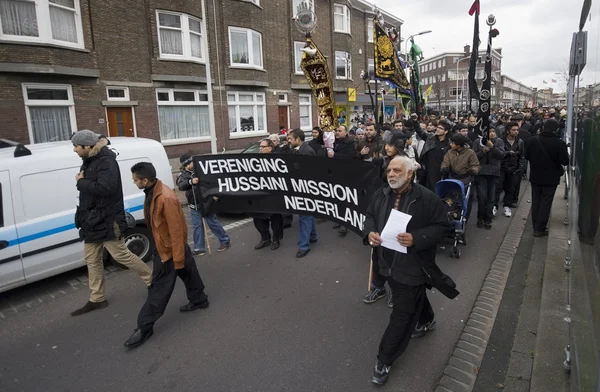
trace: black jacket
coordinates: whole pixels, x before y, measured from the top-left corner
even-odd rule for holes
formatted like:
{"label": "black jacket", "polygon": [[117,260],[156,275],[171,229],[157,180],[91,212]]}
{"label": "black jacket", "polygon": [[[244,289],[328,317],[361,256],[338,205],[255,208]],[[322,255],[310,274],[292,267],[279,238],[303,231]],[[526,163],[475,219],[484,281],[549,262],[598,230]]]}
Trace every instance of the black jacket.
{"label": "black jacket", "polygon": [[186,170],[182,168],[176,180],[179,191],[185,191],[186,199],[190,208],[198,210],[204,217],[216,213],[214,199],[210,197],[206,199],[201,199],[199,191],[199,187],[193,185],[191,181],[195,177],[194,172]]}
{"label": "black jacket", "polygon": [[486,175],[500,177],[501,173],[501,162],[505,154],[504,149],[504,141],[498,138],[493,140],[493,147],[488,152],[484,152],[484,147],[481,143],[483,138],[479,138],[474,142],[473,147],[474,152],[475,152],[480,163],[480,167],[478,175]]}
{"label": "black jacket", "polygon": [[102,139],[92,149],[88,157],[84,159],[80,170],[84,173],[84,178],[77,181],[77,188],[79,192],[79,204],[75,216],[75,224],[79,231],[80,237],[87,243],[99,243],[116,239],[114,224],[116,222],[122,234],[127,228],[125,216],[121,176],[115,153],[106,147],[106,139]]}
{"label": "black jacket", "polygon": [[525,148],[525,158],[529,160],[530,164],[530,183],[542,186],[554,186],[559,184],[562,173],[562,166],[569,165],[569,158],[566,143],[557,135],[551,132],[543,131],[538,135],[530,138],[527,142]]}
{"label": "black jacket", "polygon": [[[420,162],[425,162],[425,157],[427,153],[435,148],[439,140],[439,138],[433,133],[430,134],[423,130],[418,123],[415,123],[415,127],[414,130],[417,134],[419,138],[425,142],[424,146],[422,150],[419,158]],[[449,134],[445,134],[447,135],[442,143],[443,143],[449,146]]]}
{"label": "black jacket", "polygon": [[291,150],[293,154],[306,155],[315,156],[316,154],[314,150],[310,147],[308,143],[303,143],[297,150],[294,148]]}
{"label": "black jacket", "polygon": [[[407,232],[413,235],[415,245],[408,248],[407,254],[392,251],[380,246],[373,249],[373,260],[379,266],[380,272],[383,276],[391,276],[398,282],[410,285],[426,284],[430,287],[435,287],[443,294],[449,298],[454,298],[460,293],[455,289],[456,284],[440,270],[435,261],[436,251],[438,245],[448,233],[450,229],[448,218],[441,201],[437,195],[426,188],[417,184],[413,184],[411,189],[402,198],[399,210],[412,216],[407,228]],[[373,232],[381,233],[386,224],[396,197],[395,193],[389,187],[385,186],[376,191],[370,201],[364,226],[363,243],[368,246],[368,233]],[[393,255],[390,260],[384,258],[384,254],[390,255],[390,251]]]}
{"label": "black jacket", "polygon": [[327,151],[324,147],[322,137],[318,139],[313,139],[306,143],[307,144],[315,151],[316,155],[321,156],[327,156]]}
{"label": "black jacket", "polygon": [[341,159],[352,159],[356,158],[356,143],[347,136],[345,138],[340,140],[336,139],[334,143],[334,149],[333,147],[334,154],[334,158]]}
{"label": "black jacket", "polygon": [[501,165],[501,170],[511,174],[523,174],[526,166],[525,161],[524,148],[524,141],[517,137],[511,146],[506,137],[503,138],[505,154],[502,160]]}

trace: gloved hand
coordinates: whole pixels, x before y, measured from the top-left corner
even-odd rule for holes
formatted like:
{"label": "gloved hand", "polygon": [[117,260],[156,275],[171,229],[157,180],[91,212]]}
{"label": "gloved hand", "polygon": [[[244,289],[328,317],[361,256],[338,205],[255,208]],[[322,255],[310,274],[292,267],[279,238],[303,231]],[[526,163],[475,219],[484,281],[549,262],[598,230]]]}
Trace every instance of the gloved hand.
{"label": "gloved hand", "polygon": [[441,171],[442,180],[448,179],[449,177],[450,172],[449,168],[442,168]]}

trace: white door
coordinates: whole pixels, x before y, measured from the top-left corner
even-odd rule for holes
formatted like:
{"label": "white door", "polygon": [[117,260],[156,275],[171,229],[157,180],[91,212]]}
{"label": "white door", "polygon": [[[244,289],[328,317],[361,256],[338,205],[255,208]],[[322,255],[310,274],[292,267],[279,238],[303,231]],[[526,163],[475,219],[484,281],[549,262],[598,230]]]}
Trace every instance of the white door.
{"label": "white door", "polygon": [[11,287],[20,285],[24,280],[24,274],[18,238],[14,218],[10,180],[8,171],[0,171],[0,291],[8,290]]}

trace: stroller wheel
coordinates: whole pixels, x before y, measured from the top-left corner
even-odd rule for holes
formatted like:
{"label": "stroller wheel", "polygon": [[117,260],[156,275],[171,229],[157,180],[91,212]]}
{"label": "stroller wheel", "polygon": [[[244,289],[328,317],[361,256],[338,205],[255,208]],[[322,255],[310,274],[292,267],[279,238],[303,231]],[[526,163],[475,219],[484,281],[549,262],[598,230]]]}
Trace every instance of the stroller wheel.
{"label": "stroller wheel", "polygon": [[467,237],[466,233],[462,233],[460,237],[460,241],[463,245],[467,245]]}
{"label": "stroller wheel", "polygon": [[453,258],[460,258],[461,254],[461,251],[459,247],[457,246],[453,246],[450,253],[450,257]]}

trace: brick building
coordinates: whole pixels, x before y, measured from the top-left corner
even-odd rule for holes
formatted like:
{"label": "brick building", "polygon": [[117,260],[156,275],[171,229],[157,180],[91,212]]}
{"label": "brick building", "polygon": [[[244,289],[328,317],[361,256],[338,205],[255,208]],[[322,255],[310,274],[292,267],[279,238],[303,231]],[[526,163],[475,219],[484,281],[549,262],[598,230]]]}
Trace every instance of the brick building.
{"label": "brick building", "polygon": [[[469,95],[468,90],[468,74],[470,62],[469,48],[468,44],[463,52],[449,52],[440,54],[419,62],[422,87],[424,96],[431,86],[427,106],[435,110],[455,110],[458,101],[458,110],[468,110]],[[498,103],[497,88],[500,83],[502,56],[502,49],[492,49],[492,81],[491,102],[493,106]],[[483,80],[484,70],[484,59],[486,52],[486,48],[479,48],[480,60],[477,64],[476,79],[480,89]]]}
{"label": "brick building", "polygon": [[506,108],[512,107],[513,108],[533,107],[534,96],[534,92],[533,88],[527,86],[510,77],[503,75],[502,78],[502,97],[499,103],[501,107]]}
{"label": "brick building", "polygon": [[[84,128],[111,135],[147,137],[162,141],[170,157],[187,152],[203,153],[242,148],[261,137],[278,131],[280,125],[310,130],[318,117],[311,91],[299,67],[300,53],[305,38],[292,21],[300,0],[204,0],[200,1],[170,0],[122,1],[108,0],[5,0],[0,8],[0,107],[3,122],[0,137],[28,144],[68,139],[73,131]],[[363,0],[305,0],[317,15],[317,28],[313,34],[315,42],[328,58],[339,100],[339,110],[364,110],[365,92],[360,90],[356,101],[347,106],[347,89],[361,84],[360,72],[368,69],[373,57],[372,30],[373,5]],[[383,11],[387,24],[400,31],[402,20]]]}

